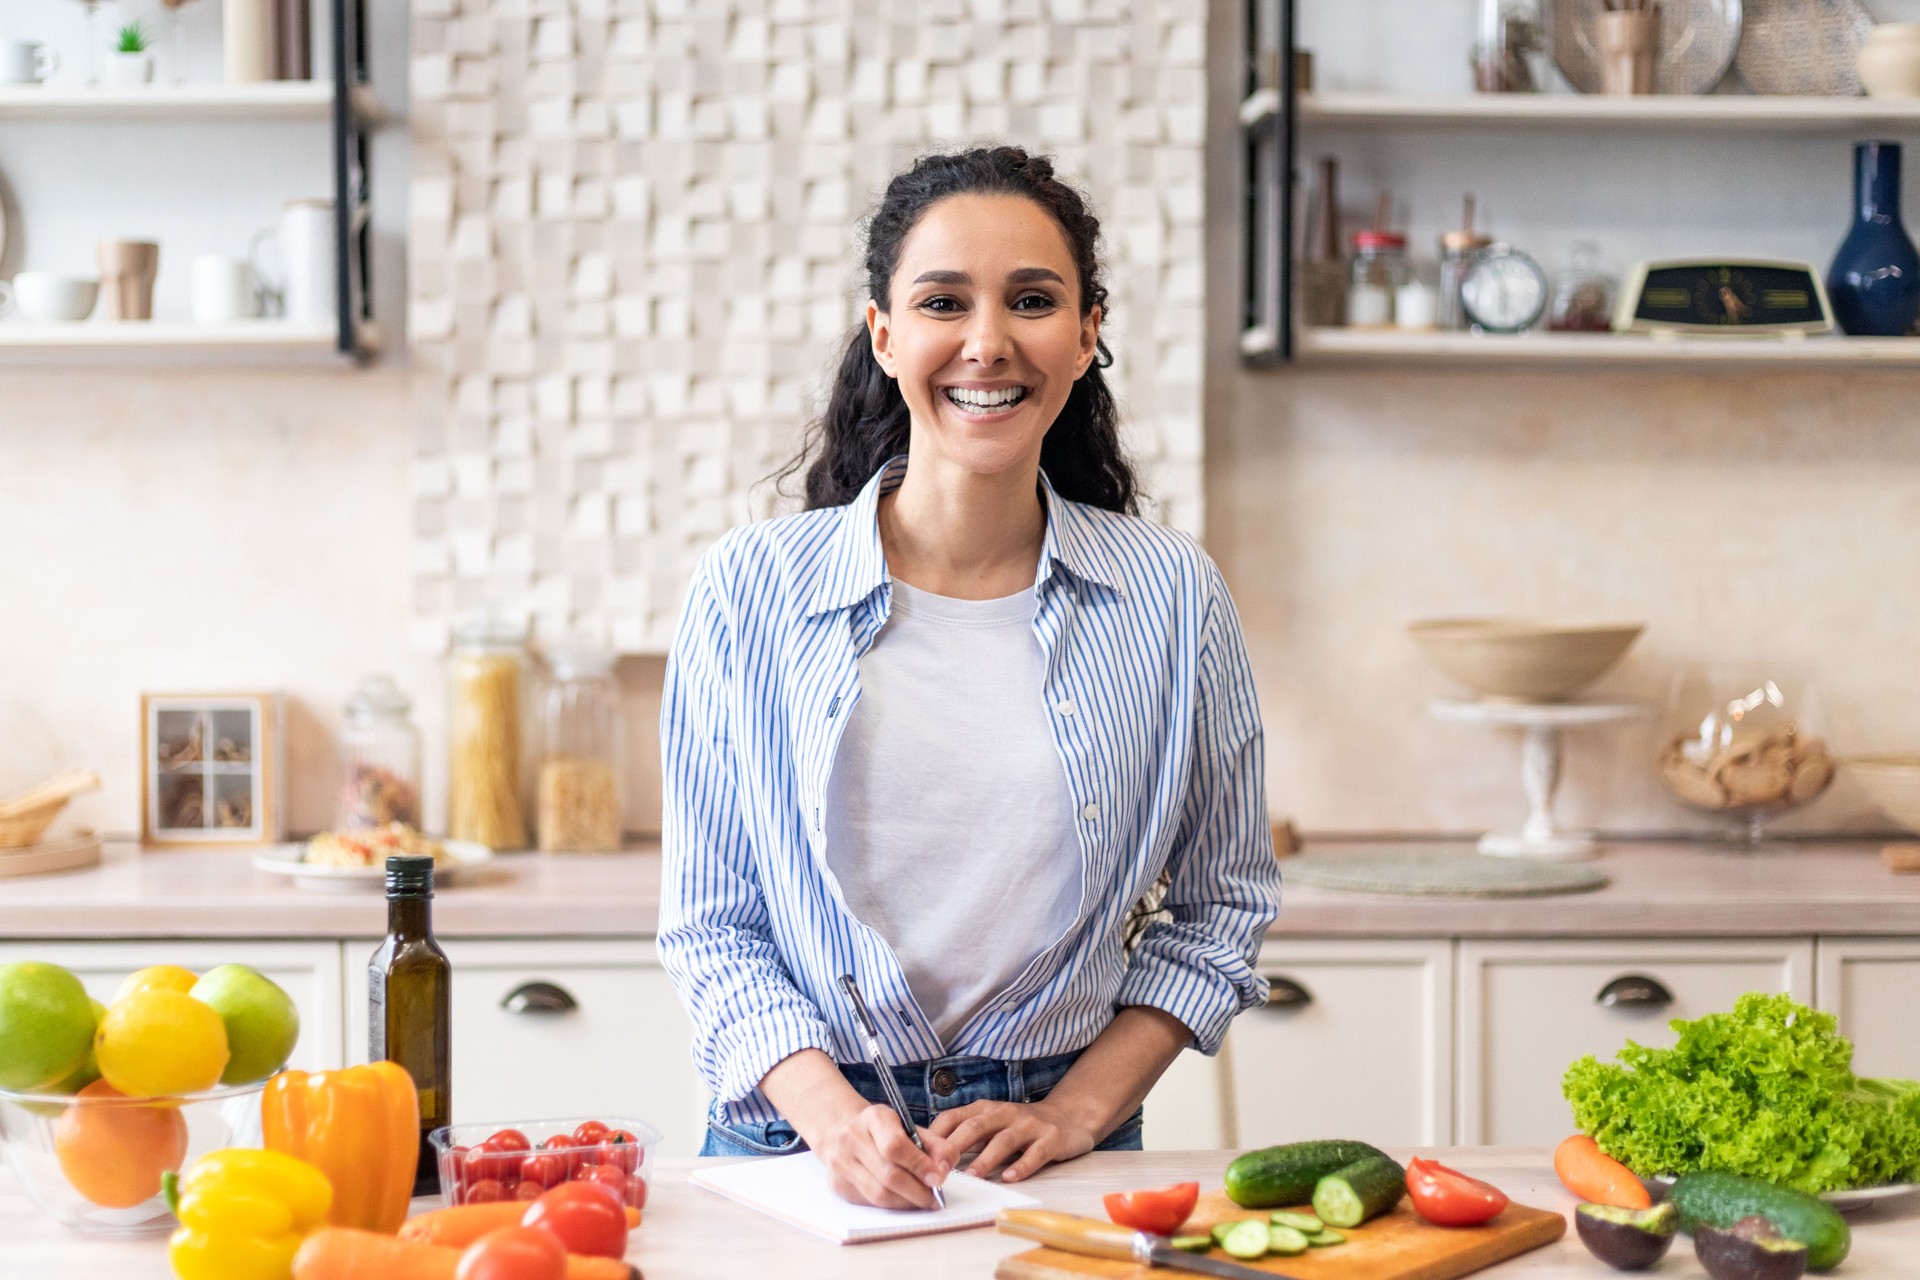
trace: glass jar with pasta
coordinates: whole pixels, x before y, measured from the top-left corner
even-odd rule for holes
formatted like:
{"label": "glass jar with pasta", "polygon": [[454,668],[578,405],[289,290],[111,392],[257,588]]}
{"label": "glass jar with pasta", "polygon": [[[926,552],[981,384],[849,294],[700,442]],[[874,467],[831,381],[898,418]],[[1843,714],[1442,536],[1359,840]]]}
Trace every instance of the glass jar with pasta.
{"label": "glass jar with pasta", "polygon": [[622,757],[621,707],[612,654],[588,648],[560,646],[546,653],[552,676],[542,703],[541,730],[543,749],[538,777],[537,839],[542,852],[601,852],[619,849],[623,833],[621,793]]}
{"label": "glass jar with pasta", "polygon": [[497,850],[523,849],[528,843],[523,804],[523,702],[527,670],[526,627],[497,618],[471,621],[456,627],[449,667],[448,759],[448,833],[451,839],[473,841]]}

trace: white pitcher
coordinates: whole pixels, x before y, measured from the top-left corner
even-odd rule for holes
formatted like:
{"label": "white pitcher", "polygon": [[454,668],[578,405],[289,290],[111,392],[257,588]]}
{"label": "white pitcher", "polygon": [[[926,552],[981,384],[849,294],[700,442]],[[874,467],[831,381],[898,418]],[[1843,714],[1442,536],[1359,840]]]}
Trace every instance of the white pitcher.
{"label": "white pitcher", "polygon": [[[283,316],[293,320],[315,321],[335,319],[338,310],[337,263],[333,201],[323,199],[299,199],[285,204],[277,226],[255,234],[250,255],[257,277],[281,300]],[[262,263],[261,250],[268,242],[276,243],[282,270],[271,271]]]}

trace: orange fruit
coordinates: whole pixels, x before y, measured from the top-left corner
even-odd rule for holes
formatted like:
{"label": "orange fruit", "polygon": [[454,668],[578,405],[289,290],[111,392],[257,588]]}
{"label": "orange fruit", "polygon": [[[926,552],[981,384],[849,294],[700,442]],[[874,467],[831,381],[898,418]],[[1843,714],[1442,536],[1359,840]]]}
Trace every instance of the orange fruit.
{"label": "orange fruit", "polygon": [[[188,1127],[179,1107],[169,1104],[82,1103],[66,1106],[55,1127],[55,1151],[60,1167],[75,1191],[91,1202],[105,1208],[124,1208],[138,1205],[160,1193],[163,1173],[178,1170],[188,1150]],[[80,1090],[76,1099],[110,1099],[124,1096],[104,1081],[97,1081]]]}

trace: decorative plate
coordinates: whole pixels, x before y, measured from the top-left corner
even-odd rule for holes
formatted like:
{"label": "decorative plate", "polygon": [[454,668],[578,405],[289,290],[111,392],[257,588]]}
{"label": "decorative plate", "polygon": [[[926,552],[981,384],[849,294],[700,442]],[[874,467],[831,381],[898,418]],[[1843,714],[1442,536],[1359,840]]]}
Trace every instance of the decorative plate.
{"label": "decorative plate", "polygon": [[[252,858],[252,865],[259,870],[290,877],[298,887],[320,891],[347,892],[384,889],[385,866],[349,867],[307,864],[304,860],[305,843],[279,845]],[[494,857],[492,850],[482,844],[460,841],[442,841],[449,860],[435,867],[435,886],[453,882]]]}
{"label": "decorative plate", "polygon": [[1597,890],[1610,882],[1606,872],[1586,866],[1464,853],[1371,852],[1367,853],[1311,854],[1287,858],[1281,862],[1283,880],[1290,884],[1354,892],[1419,896],[1502,897],[1539,896]]}
{"label": "decorative plate", "polygon": [[[1656,91],[1663,94],[1701,94],[1712,90],[1725,75],[1741,45],[1742,0],[1667,0],[1659,6],[1661,15]],[[1549,28],[1548,40],[1556,66],[1577,91],[1591,94],[1601,92],[1600,56],[1594,33],[1597,15],[1605,11],[1604,0],[1548,0],[1543,12]]]}
{"label": "decorative plate", "polygon": [[1737,67],[1754,94],[1771,95],[1857,96],[1863,91],[1856,67],[1859,53],[1875,22],[1857,0],[1747,0],[1746,19],[1737,54]]}

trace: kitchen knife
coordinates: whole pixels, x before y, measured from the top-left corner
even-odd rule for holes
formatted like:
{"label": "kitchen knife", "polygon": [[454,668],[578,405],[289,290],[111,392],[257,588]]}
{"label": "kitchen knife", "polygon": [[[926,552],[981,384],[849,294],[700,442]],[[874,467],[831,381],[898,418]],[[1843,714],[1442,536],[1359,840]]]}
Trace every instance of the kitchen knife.
{"label": "kitchen knife", "polygon": [[1283,1274],[1174,1249],[1168,1238],[1102,1221],[1048,1210],[1008,1209],[997,1214],[997,1229],[1058,1249],[1083,1255],[1132,1261],[1148,1266],[1162,1266],[1230,1280],[1292,1280]]}

